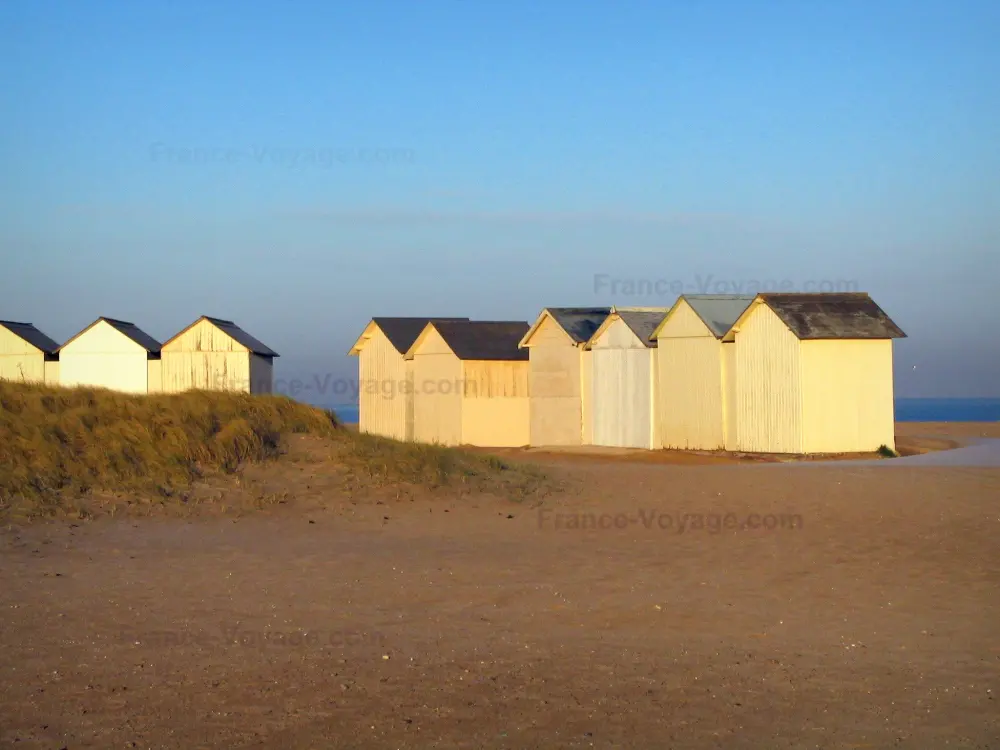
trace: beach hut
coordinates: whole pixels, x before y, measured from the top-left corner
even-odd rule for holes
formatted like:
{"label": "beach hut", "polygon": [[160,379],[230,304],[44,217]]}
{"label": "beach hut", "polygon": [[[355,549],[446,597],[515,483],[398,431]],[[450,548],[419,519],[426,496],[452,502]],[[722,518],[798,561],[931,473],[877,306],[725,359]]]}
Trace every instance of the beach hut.
{"label": "beach hut", "polygon": [[406,353],[406,358],[413,362],[414,436],[415,441],[448,445],[468,445],[488,447],[518,447],[528,445],[530,440],[529,352],[517,346],[529,329],[527,322],[463,321],[432,321],[427,324]]}
{"label": "beach hut", "polygon": [[161,379],[163,392],[179,392],[194,389],[217,390],[256,393],[273,393],[273,360],[280,355],[229,320],[203,315],[163,344],[161,348]]}
{"label": "beach hut", "polygon": [[876,451],[883,445],[894,449],[893,340],[906,336],[867,293],[765,293],[757,295],[723,339],[735,343],[736,368],[737,444],[739,451],[798,454]]}
{"label": "beach hut", "polygon": [[592,387],[592,444],[604,446],[646,448],[660,447],[655,410],[655,360],[653,356],[657,344],[650,337],[667,312],[669,308],[641,307],[612,307],[610,313],[586,344],[586,349],[591,352]]}
{"label": "beach hut", "polygon": [[722,343],[725,335],[754,299],[753,295],[682,295],[653,332],[652,337],[657,343],[655,398],[661,448],[712,450],[736,450],[735,410],[734,405],[736,378],[735,343]]}
{"label": "beach hut", "polygon": [[43,383],[57,385],[59,380],[58,344],[31,324],[11,321],[0,321],[0,379],[28,383]]}
{"label": "beach hut", "polygon": [[349,351],[349,356],[358,356],[358,369],[359,431],[402,440],[413,440],[414,402],[412,387],[412,361],[406,359],[405,354],[429,321],[465,320],[469,318],[387,317],[376,317],[371,320]]}
{"label": "beach hut", "polygon": [[154,393],[160,391],[160,352],[161,344],[132,323],[102,316],[59,347],[59,378],[62,386],[88,386],[101,387],[128,393]]}
{"label": "beach hut", "polygon": [[544,308],[518,346],[529,351],[530,444],[535,446],[588,444],[591,440],[590,369],[591,354],[584,346],[610,313],[610,307],[578,308],[552,308]]}

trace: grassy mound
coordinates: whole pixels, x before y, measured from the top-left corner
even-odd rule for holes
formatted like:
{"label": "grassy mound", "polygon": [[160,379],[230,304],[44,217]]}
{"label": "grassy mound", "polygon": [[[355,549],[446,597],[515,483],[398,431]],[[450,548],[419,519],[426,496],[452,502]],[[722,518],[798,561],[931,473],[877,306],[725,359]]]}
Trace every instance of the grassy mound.
{"label": "grassy mound", "polygon": [[518,495],[530,493],[539,476],[490,458],[434,446],[409,444],[363,435],[342,427],[333,414],[283,397],[202,391],[148,396],[130,395],[94,388],[59,388],[0,381],[0,514],[16,509],[24,516],[51,515],[67,507],[67,501],[94,490],[152,495],[161,498],[181,497],[198,480],[211,475],[236,473],[245,465],[276,458],[283,453],[282,437],[294,433],[314,435],[329,445],[330,473],[342,473],[352,481],[354,489],[400,482],[432,487],[456,483]]}

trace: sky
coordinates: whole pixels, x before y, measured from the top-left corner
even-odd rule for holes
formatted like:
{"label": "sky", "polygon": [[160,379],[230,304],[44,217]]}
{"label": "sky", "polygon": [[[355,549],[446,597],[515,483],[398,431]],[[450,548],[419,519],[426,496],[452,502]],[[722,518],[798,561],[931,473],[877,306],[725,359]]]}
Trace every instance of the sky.
{"label": "sky", "polygon": [[303,398],[341,403],[358,368],[346,352],[373,315],[434,315],[531,322],[546,306],[671,306],[678,293],[749,293],[771,289],[868,292],[909,336],[895,344],[896,394],[908,397],[1000,397],[1000,289],[1000,4],[990,0],[691,1],[477,0],[156,3],[11,0],[0,4],[0,300],[0,318],[32,322],[60,343],[101,315],[129,320],[163,341],[204,313],[233,320],[277,351],[276,379],[317,384]]}

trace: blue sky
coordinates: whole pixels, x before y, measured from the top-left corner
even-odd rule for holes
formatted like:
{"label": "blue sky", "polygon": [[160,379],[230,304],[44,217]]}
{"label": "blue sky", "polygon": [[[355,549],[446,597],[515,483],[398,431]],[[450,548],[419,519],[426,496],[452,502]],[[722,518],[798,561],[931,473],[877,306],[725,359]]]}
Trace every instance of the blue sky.
{"label": "blue sky", "polygon": [[[681,2],[449,1],[131,3],[10,0],[0,5],[0,242],[7,265],[0,279],[0,317],[30,321],[62,341],[100,315],[125,318],[164,340],[202,313],[233,319],[279,352],[278,377],[356,376],[347,348],[372,315],[466,315],[474,318],[532,320],[544,305],[671,305],[677,290],[738,291],[771,284],[847,286],[869,292],[910,336],[897,344],[897,394],[904,396],[1000,396],[1000,345],[994,332],[1000,276],[1000,51],[1000,5],[989,0],[841,2]],[[626,283],[661,280],[665,294],[628,294]]]}

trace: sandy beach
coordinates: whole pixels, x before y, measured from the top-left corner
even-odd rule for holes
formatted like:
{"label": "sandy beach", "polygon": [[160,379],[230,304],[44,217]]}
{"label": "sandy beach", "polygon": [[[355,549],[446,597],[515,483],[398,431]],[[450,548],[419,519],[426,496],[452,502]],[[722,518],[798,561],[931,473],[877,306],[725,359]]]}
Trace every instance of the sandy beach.
{"label": "sandy beach", "polygon": [[[0,539],[2,638],[0,666],[0,741],[21,748],[135,747],[804,748],[989,748],[1000,744],[997,541],[1000,469],[955,468],[668,464],[622,459],[565,461],[540,451],[529,458],[545,465],[559,489],[538,501],[391,491],[368,496],[334,496],[322,483],[322,466],[308,479],[274,476],[295,489],[295,502],[241,517],[155,518],[43,523],[5,530]],[[899,425],[902,437],[1000,437],[997,424]]]}

